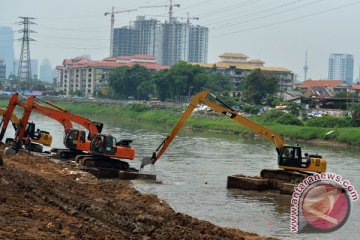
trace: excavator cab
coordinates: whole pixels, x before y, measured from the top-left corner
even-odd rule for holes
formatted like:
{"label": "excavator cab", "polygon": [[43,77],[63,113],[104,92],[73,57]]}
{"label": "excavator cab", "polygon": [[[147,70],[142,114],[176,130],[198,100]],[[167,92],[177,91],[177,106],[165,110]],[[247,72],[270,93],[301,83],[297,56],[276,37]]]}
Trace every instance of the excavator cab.
{"label": "excavator cab", "polygon": [[284,146],[279,152],[278,150],[279,155],[278,156],[278,164],[280,168],[287,170],[300,170],[312,172],[324,172],[326,169],[326,160],[324,159],[319,155],[309,155],[307,154],[303,156],[302,154],[302,150],[300,146]]}
{"label": "excavator cab", "polygon": [[97,134],[93,139],[90,146],[90,152],[94,154],[114,155],[116,154],[116,138],[110,135],[106,134]]}
{"label": "excavator cab", "polygon": [[78,144],[83,143],[85,143],[86,139],[86,135],[85,131],[77,129],[69,129],[67,132],[63,142],[65,146],[66,147],[72,150],[78,150]]}
{"label": "excavator cab", "polygon": [[114,158],[127,159],[134,159],[135,155],[135,149],[133,149],[130,145],[131,141],[133,140],[125,139],[118,142],[117,142],[116,138],[109,134],[99,134],[95,135],[91,142],[90,147],[90,152],[93,154],[98,155],[102,155]]}
{"label": "excavator cab", "polygon": [[278,163],[280,167],[284,166],[299,167],[301,166],[301,148],[298,146],[284,146],[280,153],[278,157]]}
{"label": "excavator cab", "polygon": [[28,135],[31,139],[33,143],[34,142],[47,146],[51,146],[52,140],[52,136],[49,132],[38,129],[35,130],[35,123],[31,122],[30,121],[27,125],[24,136],[25,139]]}

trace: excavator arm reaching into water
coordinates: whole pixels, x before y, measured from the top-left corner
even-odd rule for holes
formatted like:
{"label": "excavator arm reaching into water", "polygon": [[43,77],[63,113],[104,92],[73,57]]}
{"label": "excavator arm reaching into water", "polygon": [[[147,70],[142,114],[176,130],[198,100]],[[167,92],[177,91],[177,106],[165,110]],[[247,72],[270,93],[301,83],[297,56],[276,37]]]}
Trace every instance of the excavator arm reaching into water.
{"label": "excavator arm reaching into water", "polygon": [[[206,105],[215,111],[219,112],[233,120],[241,124],[270,141],[275,145],[278,156],[278,164],[280,168],[290,170],[297,170],[313,172],[324,172],[326,169],[326,160],[321,158],[322,157],[313,155],[310,159],[304,159],[301,155],[301,148],[298,146],[287,146],[279,134],[265,127],[260,125],[237,112],[214,95],[207,91],[202,91],[192,97],[192,100],[172,131],[163,141],[153,154],[151,157],[144,157],[141,168],[148,164],[154,164],[161,157],[187,120],[191,115],[197,105],[202,104]],[[212,101],[207,98],[210,94],[217,102]]]}

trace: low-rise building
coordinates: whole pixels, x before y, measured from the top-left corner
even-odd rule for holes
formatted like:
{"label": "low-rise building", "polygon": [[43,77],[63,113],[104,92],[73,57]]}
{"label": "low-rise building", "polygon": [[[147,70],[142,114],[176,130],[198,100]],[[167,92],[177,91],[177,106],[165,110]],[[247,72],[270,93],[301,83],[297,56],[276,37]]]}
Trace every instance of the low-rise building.
{"label": "low-rise building", "polygon": [[146,55],[132,55],[134,56],[109,57],[99,61],[90,60],[84,57],[78,57],[70,59],[65,59],[62,64],[56,67],[57,73],[57,90],[62,91],[65,95],[69,95],[77,93],[81,93],[82,96],[88,96],[90,97],[95,96],[98,91],[107,86],[108,86],[109,76],[113,69],[118,67],[139,65],[153,71],[156,71],[169,68],[165,66],[159,65],[152,56]]}
{"label": "low-rise building", "polygon": [[221,72],[223,74],[230,77],[236,88],[239,88],[240,84],[245,78],[252,70],[258,69],[277,78],[279,82],[278,81],[278,86],[277,97],[283,98],[285,91],[293,89],[294,81],[294,73],[288,69],[283,67],[276,67],[264,66],[265,62],[258,59],[254,59],[248,60],[249,57],[247,55],[239,53],[225,53],[219,56],[221,61],[215,63],[205,64],[198,64],[201,66],[213,71]]}

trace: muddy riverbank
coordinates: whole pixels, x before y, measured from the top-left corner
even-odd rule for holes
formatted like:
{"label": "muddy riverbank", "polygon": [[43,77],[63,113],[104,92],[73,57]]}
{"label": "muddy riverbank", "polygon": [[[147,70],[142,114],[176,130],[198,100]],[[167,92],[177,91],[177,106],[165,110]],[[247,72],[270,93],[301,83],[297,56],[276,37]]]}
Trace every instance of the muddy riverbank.
{"label": "muddy riverbank", "polygon": [[61,164],[55,163],[43,157],[30,155],[21,151],[20,155],[9,157],[4,155],[3,160],[4,164],[0,168],[0,239],[7,239],[269,239],[250,233],[235,229],[219,227],[206,221],[199,220],[188,215],[176,212],[164,201],[151,194],[142,194],[133,188],[130,183],[114,179],[110,180],[98,179],[87,173],[79,171],[71,164]]}

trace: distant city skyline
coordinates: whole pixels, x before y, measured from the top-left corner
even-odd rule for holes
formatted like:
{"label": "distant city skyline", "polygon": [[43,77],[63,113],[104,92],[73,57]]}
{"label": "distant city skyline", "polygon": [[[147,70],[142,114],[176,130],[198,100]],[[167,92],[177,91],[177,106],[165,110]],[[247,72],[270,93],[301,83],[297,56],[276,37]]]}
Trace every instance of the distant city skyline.
{"label": "distant city skyline", "polygon": [[14,43],[13,45],[14,39],[14,35],[13,30],[11,27],[7,26],[0,26],[0,60],[3,60],[5,65],[6,65],[6,77],[8,77],[13,71],[14,53]]}
{"label": "distant city skyline", "polygon": [[[360,22],[360,3],[349,0],[340,1],[332,0],[312,1],[308,0],[240,1],[224,0],[220,2],[212,0],[180,0],[173,2],[181,4],[181,8],[174,8],[174,16],[186,17],[186,12],[195,17],[199,17],[199,21],[191,20],[195,24],[209,27],[209,51],[208,62],[215,62],[220,54],[226,52],[241,53],[258,58],[275,66],[283,66],[293,71],[298,76],[298,80],[304,80],[304,73],[303,68],[305,51],[308,51],[308,67],[307,78],[316,79],[326,79],[328,74],[328,58],[331,53],[337,52],[350,54],[354,56],[354,76],[356,81],[359,75],[360,43],[360,35],[353,23]],[[31,43],[31,58],[41,60],[47,57],[52,62],[53,66],[61,64],[63,59],[89,54],[95,59],[102,59],[109,56],[110,17],[103,14],[115,6],[115,11],[137,8],[141,6],[169,4],[169,1],[159,0],[152,1],[136,0],[120,3],[114,0],[92,1],[79,0],[75,2],[67,0],[57,1],[33,0],[4,1],[0,10],[0,26],[9,26],[13,28],[15,39],[20,38],[18,20],[18,16],[26,16],[35,17],[37,25],[32,28],[38,33],[30,35],[38,41]],[[126,25],[138,15],[163,15],[165,20],[169,8],[145,8],[129,13],[123,13],[115,15],[115,27]],[[20,43],[15,41],[15,57],[19,59]]]}

